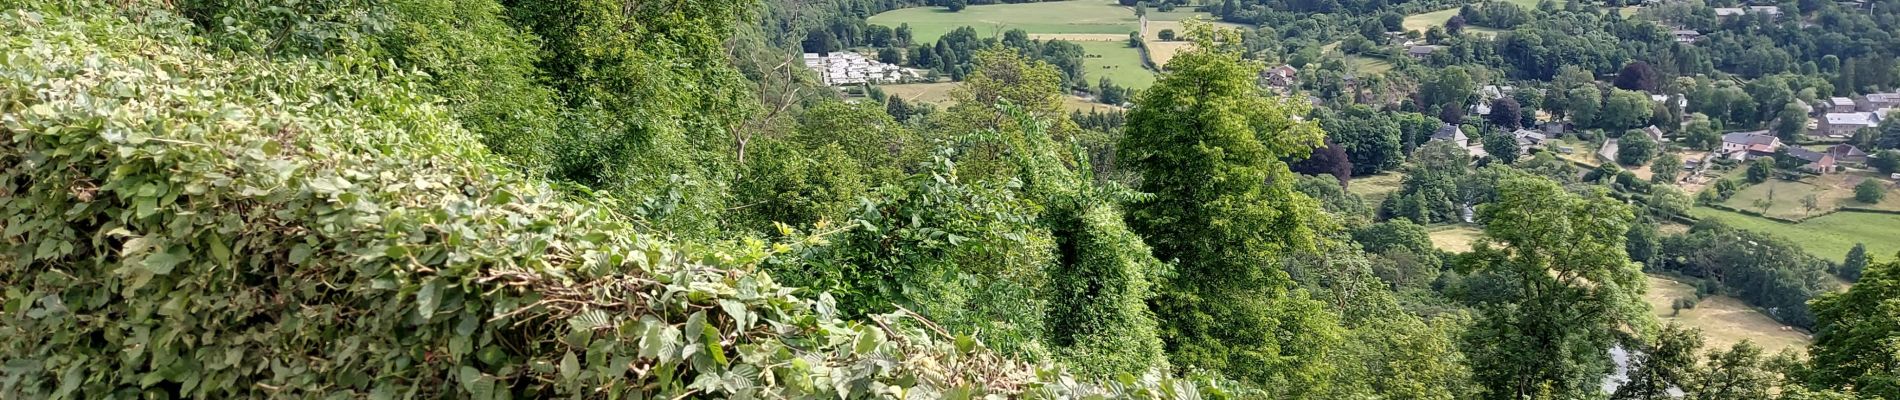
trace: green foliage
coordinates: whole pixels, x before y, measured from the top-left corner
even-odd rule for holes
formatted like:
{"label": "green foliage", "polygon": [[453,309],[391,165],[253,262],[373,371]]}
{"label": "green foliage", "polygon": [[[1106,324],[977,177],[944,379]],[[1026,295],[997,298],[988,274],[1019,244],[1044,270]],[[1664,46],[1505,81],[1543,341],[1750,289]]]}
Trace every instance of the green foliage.
{"label": "green foliage", "polygon": [[1772,177],[1777,169],[1776,161],[1771,157],[1761,157],[1748,162],[1746,173],[1746,179],[1751,183],[1761,183]]}
{"label": "green foliage", "polygon": [[1352,163],[1353,175],[1362,176],[1398,168],[1405,159],[1402,151],[1400,126],[1397,121],[1368,106],[1362,105],[1353,105],[1338,112],[1320,117],[1321,125],[1331,139],[1344,147]]}
{"label": "green foliage", "polygon": [[1845,256],[1843,262],[1841,263],[1836,275],[1850,282],[1857,281],[1871,262],[1864,243],[1856,243]]}
{"label": "green foliage", "polygon": [[1855,186],[1855,200],[1863,203],[1872,204],[1881,202],[1884,199],[1887,189],[1886,185],[1879,181],[1871,178],[1863,180]]}
{"label": "green foliage", "polygon": [[1809,351],[1813,361],[1812,381],[1821,388],[1850,389],[1861,393],[1886,398],[1900,398],[1900,375],[1891,367],[1900,361],[1900,351],[1892,345],[1900,335],[1900,316],[1892,312],[1900,303],[1900,261],[1869,265],[1859,281],[1845,292],[1825,294],[1812,303],[1815,316],[1815,340]]}
{"label": "green foliage", "polygon": [[1650,343],[1631,355],[1633,367],[1628,375],[1629,380],[1617,388],[1610,399],[1672,400],[1676,398],[1669,393],[1671,386],[1685,384],[1696,370],[1697,364],[1696,355],[1703,345],[1703,341],[1700,330],[1693,328],[1684,328],[1672,323],[1663,328]]}
{"label": "green foliage", "polygon": [[1692,229],[1689,234],[1664,237],[1659,248],[1657,261],[1650,265],[1685,275],[1714,280],[1748,303],[1770,310],[1768,315],[1788,324],[1800,327],[1812,326],[1814,317],[1808,310],[1808,300],[1833,288],[1834,284],[1827,277],[1828,263],[1807,253],[1787,239],[1729,227],[1718,222],[1705,220]]}
{"label": "green foliage", "polygon": [[539,72],[561,96],[566,109],[560,137],[553,144],[556,160],[552,177],[632,200],[623,210],[668,231],[693,237],[710,236],[726,199],[724,192],[737,149],[734,133],[742,119],[759,106],[746,90],[745,79],[728,62],[724,41],[733,34],[733,24],[752,2],[748,0],[696,1],[676,4],[650,3],[614,3],[578,0],[509,3],[506,15],[524,31],[540,37]]}
{"label": "green foliage", "polygon": [[1130,225],[1147,240],[1157,258],[1176,261],[1176,275],[1150,305],[1160,318],[1171,358],[1179,367],[1209,369],[1291,396],[1325,389],[1328,367],[1321,360],[1338,339],[1338,326],[1318,304],[1289,289],[1288,275],[1270,266],[1288,251],[1313,248],[1314,222],[1319,215],[1317,203],[1294,190],[1294,178],[1283,158],[1306,154],[1321,144],[1321,133],[1314,123],[1293,118],[1305,113],[1297,103],[1267,97],[1254,83],[1262,66],[1242,60],[1237,53],[1215,50],[1213,34],[1188,35],[1202,41],[1196,49],[1176,55],[1169,70],[1156,85],[1142,92],[1130,114],[1119,160],[1142,174],[1141,189],[1155,197],[1131,209]]}
{"label": "green foliage", "polygon": [[379,63],[387,60],[402,69],[425,72],[418,80],[429,83],[427,91],[449,100],[450,108],[465,127],[481,135],[484,144],[530,173],[544,173],[552,162],[547,143],[555,134],[560,117],[555,92],[537,82],[535,37],[521,32],[504,22],[501,6],[493,1],[407,0],[384,2],[345,0],[285,2],[270,0],[191,0],[177,3],[179,11],[205,29],[209,40],[217,46],[240,51],[272,54],[337,56],[346,62]]}
{"label": "green foliage", "polygon": [[1626,166],[1640,166],[1651,161],[1661,150],[1662,144],[1657,142],[1639,130],[1630,130],[1619,139],[1617,162]]}
{"label": "green foliage", "polygon": [[1644,283],[1643,276],[1624,251],[1624,235],[1633,216],[1628,208],[1598,191],[1580,195],[1566,192],[1558,184],[1542,178],[1516,177],[1501,181],[1497,201],[1479,208],[1487,236],[1461,261],[1462,267],[1495,289],[1468,292],[1464,297],[1484,312],[1466,339],[1477,379],[1487,390],[1486,398],[1523,398],[1527,396],[1573,397],[1599,392],[1615,330],[1627,326],[1645,327],[1649,324],[1647,309],[1640,297]]}
{"label": "green foliage", "polygon": [[190,48],[193,39],[161,12],[125,18],[97,9],[80,17],[10,11],[0,15],[6,61],[0,64],[0,166],[0,273],[4,368],[0,397],[445,397],[468,398],[626,396],[636,397],[851,398],[879,396],[1069,398],[1085,397],[1196,398],[1219,389],[1156,378],[1128,379],[1111,390],[1077,384],[1057,370],[1002,359],[968,337],[951,335],[912,315],[878,317],[873,325],[841,321],[828,297],[802,298],[755,270],[766,260],[824,242],[822,235],[771,248],[757,242],[707,246],[663,242],[599,205],[564,201],[544,184],[505,169],[420,88],[310,60],[221,59]]}
{"label": "green foliage", "polygon": [[1651,182],[1664,185],[1672,185],[1678,181],[1681,173],[1683,172],[1684,161],[1673,152],[1663,152],[1650,163],[1650,170],[1652,174]]}

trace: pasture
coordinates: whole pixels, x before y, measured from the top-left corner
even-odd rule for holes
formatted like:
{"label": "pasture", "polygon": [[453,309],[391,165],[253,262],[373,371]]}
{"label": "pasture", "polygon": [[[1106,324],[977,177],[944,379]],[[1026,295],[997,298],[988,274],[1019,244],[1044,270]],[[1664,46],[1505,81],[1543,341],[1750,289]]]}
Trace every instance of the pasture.
{"label": "pasture", "polygon": [[1694,308],[1673,312],[1671,306],[1674,300],[1680,298],[1694,299],[1695,289],[1691,286],[1665,277],[1646,274],[1648,289],[1644,296],[1658,322],[1664,324],[1672,322],[1701,330],[1705,339],[1704,352],[1714,349],[1724,350],[1745,339],[1763,348],[1766,354],[1776,354],[1787,348],[1803,353],[1810,340],[1805,332],[1789,328],[1733,297],[1720,295],[1703,298]]}
{"label": "pasture", "polygon": [[1140,50],[1129,46],[1125,40],[1114,42],[1075,42],[1083,47],[1087,55],[1084,61],[1084,77],[1090,84],[1102,77],[1107,77],[1118,85],[1136,89],[1144,89],[1152,85],[1156,79],[1155,73],[1143,67]]}
{"label": "pasture", "polygon": [[1891,260],[1896,251],[1900,251],[1900,215],[1864,212],[1842,211],[1806,220],[1797,224],[1783,223],[1739,213],[1701,206],[1691,209],[1690,214],[1698,218],[1712,218],[1739,228],[1779,236],[1792,241],[1813,255],[1838,262],[1844,259],[1846,253],[1855,243],[1866,243],[1869,253],[1879,260]]}
{"label": "pasture", "polygon": [[[1888,192],[1883,201],[1877,204],[1866,204],[1854,200],[1854,186],[1871,175],[1841,173],[1824,175],[1799,181],[1790,181],[1775,179],[1745,187],[1723,204],[1734,208],[1760,212],[1771,217],[1799,220],[1834,211],[1847,206],[1900,211],[1900,190],[1889,186]],[[1811,212],[1806,208],[1805,197],[1814,193],[1819,207]],[[1769,204],[1765,212],[1756,202],[1763,200]]]}

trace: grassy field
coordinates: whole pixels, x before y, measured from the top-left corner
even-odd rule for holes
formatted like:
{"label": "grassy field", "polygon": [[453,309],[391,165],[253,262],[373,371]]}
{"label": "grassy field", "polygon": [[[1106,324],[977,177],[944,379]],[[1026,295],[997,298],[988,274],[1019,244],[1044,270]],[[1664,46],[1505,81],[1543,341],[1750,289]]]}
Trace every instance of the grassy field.
{"label": "grassy field", "polygon": [[1866,243],[1869,253],[1883,259],[1890,259],[1895,252],[1900,250],[1900,215],[1843,211],[1807,220],[1797,224],[1786,224],[1748,215],[1706,207],[1696,207],[1689,213],[1698,218],[1714,218],[1735,227],[1778,236],[1791,240],[1815,256],[1837,261],[1843,260],[1847,251],[1856,243]]}
{"label": "grassy field", "polygon": [[1350,192],[1360,195],[1368,206],[1376,207],[1383,202],[1385,198],[1400,189],[1405,174],[1398,172],[1390,172],[1376,175],[1353,177],[1348,186]]}
{"label": "grassy field", "polygon": [[929,103],[941,105],[949,103],[951,91],[960,84],[953,82],[944,82],[942,83],[920,83],[885,85],[878,87],[888,95],[898,96],[907,101]]}
{"label": "grassy field", "polygon": [[1387,71],[1391,70],[1394,66],[1393,62],[1383,59],[1353,55],[1345,56],[1345,61],[1349,70],[1361,76],[1369,76],[1382,74]]}
{"label": "grassy field", "polygon": [[[1441,26],[1458,13],[1459,8],[1450,8],[1442,10],[1410,15],[1403,20],[1402,26],[1409,31],[1417,31],[1423,33],[1432,26]],[[1534,10],[1539,0],[1501,0],[1512,3],[1529,10]],[[1471,26],[1467,26],[1468,30],[1475,33],[1494,35],[1503,31],[1495,29]]]}
{"label": "grassy field", "polygon": [[969,26],[975,29],[980,37],[998,36],[1010,29],[1022,29],[1033,34],[1114,34],[1125,35],[1138,29],[1138,20],[1130,8],[1123,7],[1111,0],[1073,0],[1049,2],[987,5],[973,5],[960,12],[950,12],[944,7],[919,7],[900,9],[874,15],[868,19],[868,23],[893,27],[906,23],[910,24],[915,42],[932,42],[958,27]]}
{"label": "grassy field", "polygon": [[1437,226],[1429,228],[1429,235],[1434,247],[1446,251],[1460,253],[1469,251],[1473,245],[1483,234],[1481,230],[1475,227],[1460,225],[1447,225],[1445,226]]}
{"label": "grassy field", "polygon": [[[903,98],[907,101],[929,103],[944,107],[949,106],[952,101],[951,92],[960,84],[955,82],[943,83],[922,83],[887,85],[878,86],[885,93]],[[1063,106],[1065,110],[1086,112],[1093,111],[1123,110],[1119,107],[1102,104],[1077,96],[1064,96],[1063,101]]]}
{"label": "grassy field", "polygon": [[1887,194],[1882,202],[1877,204],[1866,204],[1854,200],[1854,186],[1870,176],[1857,174],[1829,174],[1798,182],[1775,179],[1743,188],[1724,204],[1731,207],[1755,211],[1763,211],[1754,203],[1758,200],[1770,200],[1771,204],[1764,214],[1775,217],[1800,220],[1811,216],[1802,200],[1810,193],[1815,194],[1819,208],[1813,211],[1814,215],[1830,212],[1845,206],[1865,207],[1887,210],[1900,210],[1900,190],[1890,186]]}
{"label": "grassy field", "polygon": [[1091,83],[1102,77],[1106,77],[1119,85],[1143,90],[1155,83],[1156,77],[1152,71],[1144,68],[1141,62],[1140,50],[1128,46],[1126,42],[1076,42],[1083,47],[1087,55],[1084,61],[1085,77]]}
{"label": "grassy field", "polygon": [[1701,300],[1694,309],[1684,309],[1678,314],[1672,312],[1671,303],[1678,298],[1694,298],[1695,289],[1686,284],[1655,275],[1648,275],[1648,290],[1644,295],[1658,321],[1666,324],[1672,322],[1702,330],[1705,340],[1705,351],[1712,349],[1726,349],[1745,339],[1763,348],[1767,354],[1775,354],[1785,349],[1804,351],[1809,339],[1805,332],[1797,330],[1784,330],[1785,326],[1747,305],[1740,300],[1729,296],[1712,296]]}
{"label": "grassy field", "polygon": [[[1153,18],[1154,14],[1150,14],[1150,19],[1142,35],[1144,42],[1148,48],[1151,61],[1158,67],[1163,67],[1178,53],[1194,47],[1191,41],[1161,41],[1158,36],[1162,30],[1172,30],[1178,35],[1186,34],[1187,25],[1179,20],[1160,20]],[[1208,21],[1216,27],[1226,29],[1245,29],[1247,25]],[[1204,13],[1193,13],[1188,17],[1199,16],[1205,22],[1210,15]],[[1178,11],[1170,14],[1182,14]]]}

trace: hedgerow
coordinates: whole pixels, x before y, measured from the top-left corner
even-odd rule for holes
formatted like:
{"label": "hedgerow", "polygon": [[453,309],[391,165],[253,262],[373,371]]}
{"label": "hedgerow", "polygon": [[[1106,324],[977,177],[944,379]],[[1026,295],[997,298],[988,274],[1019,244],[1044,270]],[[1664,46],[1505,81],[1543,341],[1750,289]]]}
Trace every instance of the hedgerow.
{"label": "hedgerow", "polygon": [[315,59],[271,60],[215,55],[196,48],[188,24],[162,10],[0,11],[0,268],[0,398],[518,397],[745,398],[1197,398],[1209,388],[1153,376],[1095,385],[1078,383],[1054,367],[1031,365],[998,356],[971,339],[901,311],[862,321],[840,320],[828,295],[803,296],[756,270],[760,262],[825,240],[818,234],[793,243],[684,244],[667,242],[610,211],[614,205],[573,201],[505,166],[431,97],[405,81]]}

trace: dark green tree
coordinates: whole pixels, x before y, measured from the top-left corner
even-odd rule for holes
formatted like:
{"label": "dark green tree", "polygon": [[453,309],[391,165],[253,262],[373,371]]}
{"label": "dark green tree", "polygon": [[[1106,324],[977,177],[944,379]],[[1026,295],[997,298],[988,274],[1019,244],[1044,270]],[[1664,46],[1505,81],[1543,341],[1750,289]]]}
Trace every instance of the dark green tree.
{"label": "dark green tree", "polygon": [[1131,207],[1130,225],[1150,243],[1157,258],[1176,261],[1176,273],[1150,305],[1163,321],[1163,338],[1177,367],[1217,370],[1229,377],[1264,385],[1291,396],[1325,389],[1325,366],[1321,357],[1340,337],[1336,322],[1302,292],[1293,290],[1287,273],[1273,266],[1288,251],[1313,248],[1313,223],[1319,214],[1317,203],[1293,190],[1294,176],[1282,159],[1305,154],[1321,144],[1322,133],[1315,124],[1295,117],[1305,114],[1298,103],[1269,98],[1254,82],[1262,67],[1215,47],[1212,35],[1194,34],[1200,45],[1173,58],[1169,73],[1142,94],[1130,113],[1119,159],[1143,175],[1140,189],[1155,196]]}
{"label": "dark green tree", "polygon": [[1617,400],[1673,400],[1678,398],[1670,394],[1670,388],[1686,384],[1697,369],[1697,354],[1703,345],[1702,332],[1696,328],[1684,328],[1672,323],[1663,328],[1650,343],[1631,355],[1632,370],[1628,375],[1629,380],[1617,388],[1610,399]]}
{"label": "dark green tree", "polygon": [[1859,281],[1845,292],[1824,294],[1812,303],[1815,316],[1815,340],[1809,349],[1813,367],[1810,375],[1814,383],[1826,388],[1843,389],[1850,388],[1859,393],[1887,398],[1900,398],[1900,371],[1893,366],[1900,365],[1900,351],[1891,344],[1900,339],[1900,315],[1892,311],[1900,296],[1900,259],[1884,263],[1869,265]]}
{"label": "dark green tree", "polygon": [[1584,397],[1600,392],[1615,331],[1622,327],[1647,325],[1647,310],[1639,296],[1644,276],[1625,252],[1624,237],[1633,216],[1628,208],[1598,191],[1574,195],[1548,179],[1527,176],[1506,178],[1499,187],[1496,201],[1479,209],[1487,234],[1461,264],[1477,281],[1492,282],[1492,289],[1463,295],[1483,313],[1468,335],[1467,344],[1476,378],[1487,390],[1486,398],[1501,399]]}
{"label": "dark green tree", "polygon": [[1871,204],[1878,203],[1884,199],[1887,189],[1886,185],[1875,179],[1865,179],[1855,186],[1855,200],[1864,203]]}

